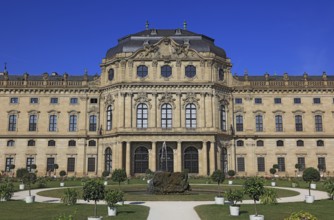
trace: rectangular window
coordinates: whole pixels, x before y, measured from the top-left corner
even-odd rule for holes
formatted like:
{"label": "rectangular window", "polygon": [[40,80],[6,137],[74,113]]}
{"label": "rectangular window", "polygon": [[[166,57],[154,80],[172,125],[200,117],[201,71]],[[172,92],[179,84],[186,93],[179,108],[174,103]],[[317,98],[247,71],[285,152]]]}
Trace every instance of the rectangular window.
{"label": "rectangular window", "polygon": [[321,99],[319,98],[313,98],[313,104],[321,104]]}
{"label": "rectangular window", "polygon": [[90,101],[91,104],[97,104],[98,103],[98,99],[96,98],[91,98]]}
{"label": "rectangular window", "polygon": [[243,116],[241,115],[237,115],[236,118],[236,131],[243,131]]}
{"label": "rectangular window", "polygon": [[245,164],[244,157],[238,157],[237,160],[237,167],[239,172],[244,172],[245,170]]}
{"label": "rectangular window", "polygon": [[262,98],[255,98],[255,104],[262,104]]}
{"label": "rectangular window", "polygon": [[74,132],[77,130],[77,116],[75,115],[70,115],[69,122],[69,131]]}
{"label": "rectangular window", "polygon": [[10,103],[13,104],[17,104],[18,102],[18,98],[16,97],[11,97],[10,99]]}
{"label": "rectangular window", "polygon": [[47,159],[47,172],[53,172],[54,170],[55,158],[51,157],[50,157],[48,158]]}
{"label": "rectangular window", "polygon": [[8,131],[16,131],[17,117],[16,115],[10,115],[9,118]]}
{"label": "rectangular window", "polygon": [[302,116],[300,115],[296,115],[295,118],[295,127],[296,131],[303,131]]}
{"label": "rectangular window", "polygon": [[276,115],[275,118],[276,132],[282,132],[283,130],[283,125],[282,116],[280,115]]}
{"label": "rectangular window", "polygon": [[274,98],[274,103],[277,104],[281,104],[281,98]]}
{"label": "rectangular window", "polygon": [[294,98],[294,104],[301,104],[301,98]]}
{"label": "rectangular window", "polygon": [[277,158],[278,160],[278,171],[281,172],[285,172],[285,158],[283,157],[279,157]]}
{"label": "rectangular window", "polygon": [[242,98],[235,98],[235,104],[242,104]]}
{"label": "rectangular window", "polygon": [[29,118],[29,131],[37,131],[37,115],[30,115]]}
{"label": "rectangular window", "polygon": [[304,170],[306,166],[305,163],[305,157],[299,157],[297,158],[297,162],[300,166],[299,172],[300,171]]}
{"label": "rectangular window", "polygon": [[30,103],[33,104],[37,104],[38,102],[38,98],[30,98]]}
{"label": "rectangular window", "polygon": [[11,165],[14,164],[14,158],[10,157],[6,158],[5,170],[6,172],[10,172],[11,170]]}
{"label": "rectangular window", "polygon": [[51,104],[57,104],[58,102],[58,98],[51,98],[50,101]]}
{"label": "rectangular window", "polygon": [[77,104],[78,102],[78,98],[70,98],[70,104]]}
{"label": "rectangular window", "polygon": [[53,131],[51,132],[57,131],[57,116],[55,115],[50,115],[49,118],[49,131]]}
{"label": "rectangular window", "polygon": [[323,130],[322,120],[322,116],[320,115],[316,115],[315,118],[315,128],[317,132],[322,132]]}
{"label": "rectangular window", "polygon": [[97,117],[95,115],[91,115],[89,118],[89,131],[96,131],[97,129]]}
{"label": "rectangular window", "polygon": [[67,172],[74,172],[75,170],[75,158],[73,157],[69,158],[68,157],[67,166]]}
{"label": "rectangular window", "polygon": [[93,157],[89,157],[88,160],[88,172],[95,172],[95,158]]}
{"label": "rectangular window", "polygon": [[318,157],[318,166],[317,166],[320,172],[321,171],[325,171],[326,169],[326,161],[325,157]]}
{"label": "rectangular window", "polygon": [[265,172],[265,158],[263,157],[257,157],[257,160],[258,172]]}
{"label": "rectangular window", "polygon": [[263,130],[263,119],[262,115],[257,115],[256,118],[256,132],[262,132]]}
{"label": "rectangular window", "polygon": [[26,160],[26,168],[30,173],[32,170],[31,165],[34,164],[34,158],[32,157],[28,157]]}

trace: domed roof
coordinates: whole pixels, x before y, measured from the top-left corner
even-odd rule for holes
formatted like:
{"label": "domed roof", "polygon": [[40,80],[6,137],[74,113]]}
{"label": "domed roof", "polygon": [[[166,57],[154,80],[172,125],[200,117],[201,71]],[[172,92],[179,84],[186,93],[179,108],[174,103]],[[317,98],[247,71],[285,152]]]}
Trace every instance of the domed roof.
{"label": "domed roof", "polygon": [[226,58],[226,53],[223,49],[219,47],[214,44],[214,39],[208,37],[204,35],[195,33],[187,30],[175,29],[149,29],[133,34],[124,37],[118,40],[118,44],[114,47],[109,49],[106,54],[106,58],[110,58],[118,53],[127,52],[134,52],[144,47],[144,42],[148,42],[150,44],[155,44],[164,37],[168,37],[172,39],[177,43],[182,44],[186,41],[189,42],[189,47],[199,52],[211,52],[221,57]]}

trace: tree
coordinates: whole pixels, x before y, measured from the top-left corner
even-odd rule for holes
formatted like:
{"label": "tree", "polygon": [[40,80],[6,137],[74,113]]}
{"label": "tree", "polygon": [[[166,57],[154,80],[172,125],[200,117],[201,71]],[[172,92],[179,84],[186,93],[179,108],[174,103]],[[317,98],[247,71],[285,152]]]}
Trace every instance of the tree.
{"label": "tree", "polygon": [[127,181],[127,175],[125,170],[123,169],[115,169],[112,174],[112,177],[111,177],[114,182],[118,182],[118,183],[120,187],[120,183],[125,181],[126,179]]}
{"label": "tree", "polygon": [[312,167],[308,167],[310,168],[306,168],[303,173],[303,177],[302,175],[304,181],[309,183],[309,194],[311,197],[311,184],[312,182],[316,182],[320,180],[320,174],[318,170]]}
{"label": "tree", "polygon": [[29,192],[29,196],[31,196],[31,185],[35,183],[37,179],[37,177],[35,173],[28,173],[30,172],[26,173],[23,177],[23,183],[27,185]]}
{"label": "tree", "polygon": [[122,191],[118,190],[112,190],[110,189],[105,192],[105,200],[108,206],[108,207],[112,208],[115,207],[116,203],[119,202],[123,201],[123,199],[124,193]]}
{"label": "tree", "polygon": [[102,176],[103,176],[106,181],[107,179],[107,177],[111,174],[109,173],[111,172],[106,170],[102,172]]}
{"label": "tree", "polygon": [[227,200],[231,202],[231,206],[236,206],[237,202],[242,202],[243,197],[244,193],[242,190],[233,190],[229,189],[225,194],[225,195],[227,199]]}
{"label": "tree", "polygon": [[29,173],[27,169],[25,168],[20,168],[16,170],[16,176],[22,183],[23,181],[23,177],[28,173]]}
{"label": "tree", "polygon": [[265,193],[264,183],[263,179],[261,179],[257,177],[253,177],[246,180],[244,184],[244,191],[248,196],[254,200],[255,210],[255,215],[257,216],[258,214],[256,205],[256,201],[259,201],[261,196]]}
{"label": "tree", "polygon": [[59,167],[58,164],[54,164],[53,166],[54,170],[54,175],[56,175],[56,171]]}
{"label": "tree", "polygon": [[66,175],[67,174],[66,171],[62,170],[59,172],[60,177],[61,175],[62,181],[63,183],[64,179],[64,178]]}
{"label": "tree", "polygon": [[233,170],[228,170],[227,174],[228,174],[229,177],[233,178],[235,175],[235,171]]}
{"label": "tree", "polygon": [[97,214],[97,201],[105,199],[104,198],[105,188],[103,184],[98,180],[94,179],[90,180],[88,180],[85,184],[83,188],[83,198],[84,200],[90,202],[88,201],[93,200],[95,205],[94,210],[94,215],[96,218]]}
{"label": "tree", "polygon": [[224,172],[223,172],[220,170],[216,170],[212,173],[211,178],[214,182],[217,182],[218,186],[218,197],[222,197],[221,196],[220,184],[223,183],[224,179],[225,181],[225,176]]}

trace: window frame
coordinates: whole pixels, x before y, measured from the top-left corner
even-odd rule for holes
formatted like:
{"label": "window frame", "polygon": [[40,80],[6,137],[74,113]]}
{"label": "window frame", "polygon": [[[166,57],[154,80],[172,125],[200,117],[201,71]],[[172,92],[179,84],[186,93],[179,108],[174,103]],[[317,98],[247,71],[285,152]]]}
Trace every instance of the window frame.
{"label": "window frame", "polygon": [[244,125],[243,120],[243,115],[236,115],[236,120],[235,118],[236,122],[236,131],[239,132],[243,132],[243,126],[244,128],[243,123]]}
{"label": "window frame", "polygon": [[278,171],[281,172],[285,172],[286,170],[286,168],[285,157],[277,157]]}
{"label": "window frame", "polygon": [[137,66],[137,76],[140,78],[144,78],[148,76],[148,67],[145,65],[141,65]]}
{"label": "window frame", "polygon": [[281,115],[275,115],[275,128],[276,132],[283,132],[283,116]]}
{"label": "window frame", "polygon": [[190,103],[185,106],[185,124],[187,129],[192,129],[197,128],[197,106],[195,104],[191,103]]}
{"label": "window frame", "polygon": [[295,115],[295,131],[298,132],[302,132],[303,130],[303,119],[302,115]]}
{"label": "window frame", "polygon": [[164,65],[162,66],[161,67],[161,71],[160,69],[161,73],[161,76],[165,78],[168,78],[172,76],[172,67],[168,65]]}
{"label": "window frame", "polygon": [[97,117],[94,113],[93,115],[89,115],[89,132],[96,132],[97,130]]}
{"label": "window frame", "polygon": [[301,98],[300,97],[296,97],[295,99],[294,97],[294,104],[301,104],[302,102],[301,103]]}
{"label": "window frame", "polygon": [[274,97],[274,104],[282,104],[281,98],[276,97],[275,99]]}
{"label": "window frame", "polygon": [[261,115],[256,115],[255,118],[256,128],[256,132],[262,132],[264,131],[263,124],[263,116]]}
{"label": "window frame", "polygon": [[172,105],[168,103],[165,103],[161,105],[161,128],[168,129],[168,128],[172,128]]}
{"label": "window frame", "polygon": [[221,131],[225,131],[226,133],[227,129],[227,122],[226,109],[225,105],[220,105],[220,125]]}
{"label": "window frame", "polygon": [[106,131],[111,131],[112,129],[112,120],[113,116],[112,118],[113,114],[112,107],[111,105],[108,105],[106,112]]}
{"label": "window frame", "polygon": [[51,97],[50,100],[50,104],[58,104],[59,102],[59,101],[58,97]]}
{"label": "window frame", "polygon": [[57,120],[58,118],[56,114],[50,114],[49,117],[49,127],[48,131],[51,132],[57,132]]}
{"label": "window frame", "polygon": [[237,171],[240,172],[245,172],[245,158],[243,157],[238,157],[236,158],[237,160]]}
{"label": "window frame", "polygon": [[254,104],[263,104],[262,99],[263,98],[254,98]]}
{"label": "window frame", "polygon": [[318,132],[323,132],[323,124],[322,115],[316,115],[314,116],[315,124],[315,131]]}
{"label": "window frame", "polygon": [[112,68],[108,70],[108,81],[110,81],[114,80],[115,72],[114,74],[114,69]]}
{"label": "window frame", "polygon": [[196,75],[196,67],[193,65],[187,65],[185,68],[185,76],[188,78],[194,78]]}
{"label": "window frame", "polygon": [[[73,105],[78,104],[78,98],[76,97],[71,97],[70,100],[70,104]],[[75,101],[74,102],[74,100],[75,100]]]}
{"label": "window frame", "polygon": [[140,103],[137,105],[136,114],[136,120],[137,124],[136,127],[141,129],[145,129],[148,128],[148,107],[146,103]]}
{"label": "window frame", "polygon": [[8,117],[8,131],[17,131],[17,118],[18,118],[16,114],[10,114]]}
{"label": "window frame", "polygon": [[28,131],[37,131],[37,118],[38,118],[36,114],[33,114],[29,115],[29,122]]}
{"label": "window frame", "polygon": [[257,157],[257,171],[260,172],[265,172],[265,157]]}
{"label": "window frame", "polygon": [[73,114],[72,114],[70,115],[69,116],[69,132],[76,132],[77,130],[77,117],[78,119],[77,115]]}

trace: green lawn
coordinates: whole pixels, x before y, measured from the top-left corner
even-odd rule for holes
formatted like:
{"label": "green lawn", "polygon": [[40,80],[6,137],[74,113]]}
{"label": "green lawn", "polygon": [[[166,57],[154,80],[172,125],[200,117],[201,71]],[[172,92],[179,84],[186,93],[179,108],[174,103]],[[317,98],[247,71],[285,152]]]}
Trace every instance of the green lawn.
{"label": "green lawn", "polygon": [[[87,217],[93,215],[94,205],[82,205],[80,204],[72,206],[68,206],[63,204],[57,204],[37,203],[27,204],[22,201],[10,201],[6,202],[0,202],[0,220],[32,220],[30,219],[39,220],[57,220],[57,217],[64,214],[67,215],[76,213],[75,215],[75,219],[87,219]],[[116,219],[123,220],[134,219],[143,220],[147,219],[149,211],[148,207],[140,205],[130,205],[118,206],[118,213],[116,217],[107,217],[107,205],[98,205],[98,215],[103,217],[103,219]]]}
{"label": "green lawn", "polygon": [[[258,213],[264,215],[265,219],[272,220],[282,220],[293,212],[302,211],[300,210],[307,211],[314,215],[320,220],[332,220],[334,213],[333,209],[334,201],[332,200],[323,200],[319,201],[316,201],[312,204],[306,204],[305,202],[295,203],[283,203],[275,205],[258,205]],[[222,220],[220,219],[229,220],[234,219],[243,220],[249,219],[249,215],[255,213],[254,209],[254,205],[241,205],[240,210],[240,217],[230,216],[229,213],[229,205],[203,205],[195,207],[196,212],[200,215],[201,220]]]}
{"label": "green lawn", "polygon": [[[131,184],[127,185],[121,186],[121,190],[125,191],[125,200],[128,201],[212,201],[217,193],[217,185],[210,184],[206,185],[193,185],[191,186],[193,190],[188,194],[184,195],[185,194],[159,195],[155,195],[146,193],[146,185],[140,184]],[[51,190],[45,191],[38,193],[38,195],[50,197],[60,198],[63,194],[64,189],[57,189],[55,190]],[[298,193],[294,191],[286,190],[281,190],[277,190],[279,197],[285,197],[298,195]],[[227,190],[233,188],[242,188],[239,186],[223,186],[223,190]],[[115,184],[107,187],[110,188],[119,188]],[[82,188],[76,189],[81,193]],[[249,199],[246,195],[244,199]]]}

